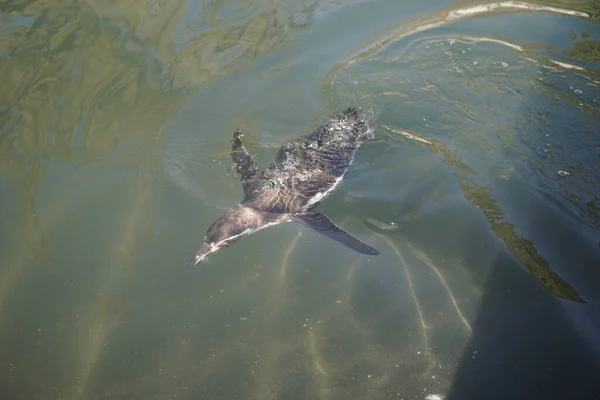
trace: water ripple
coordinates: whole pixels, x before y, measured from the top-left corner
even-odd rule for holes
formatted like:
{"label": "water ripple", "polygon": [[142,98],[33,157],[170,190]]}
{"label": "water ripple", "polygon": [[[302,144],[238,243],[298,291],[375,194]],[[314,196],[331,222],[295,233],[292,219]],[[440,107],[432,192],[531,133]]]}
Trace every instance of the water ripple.
{"label": "water ripple", "polygon": [[[450,21],[465,19],[491,11],[511,8],[558,13],[575,17],[588,17],[587,13],[511,2],[506,2],[451,11],[434,21],[404,28],[342,64],[330,74],[328,85],[332,96],[352,96],[358,91],[366,93],[382,111],[382,128],[442,153],[447,163],[459,168],[456,175],[466,199],[486,214],[496,235],[504,241],[510,251],[548,291],[560,297],[582,302],[582,297],[554,271],[526,237],[520,235],[517,221],[512,221],[504,215],[506,204],[493,198],[506,180],[519,182],[568,211],[574,221],[597,229],[600,200],[595,194],[600,176],[600,166],[596,162],[598,151],[596,128],[599,115],[596,100],[600,94],[595,77],[599,73],[575,59],[569,59],[545,47],[543,54],[538,47],[495,37],[442,32],[438,28]],[[569,176],[561,176],[558,171],[569,171]]]}

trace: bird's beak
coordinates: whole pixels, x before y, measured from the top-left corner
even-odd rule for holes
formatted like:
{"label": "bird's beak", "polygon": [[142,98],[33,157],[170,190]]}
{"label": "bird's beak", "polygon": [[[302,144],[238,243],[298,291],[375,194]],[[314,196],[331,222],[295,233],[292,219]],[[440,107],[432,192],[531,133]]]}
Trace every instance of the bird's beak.
{"label": "bird's beak", "polygon": [[196,254],[193,258],[190,265],[194,266],[200,263],[205,260],[208,256],[210,254],[215,252],[220,248],[217,246],[205,243],[204,242]]}

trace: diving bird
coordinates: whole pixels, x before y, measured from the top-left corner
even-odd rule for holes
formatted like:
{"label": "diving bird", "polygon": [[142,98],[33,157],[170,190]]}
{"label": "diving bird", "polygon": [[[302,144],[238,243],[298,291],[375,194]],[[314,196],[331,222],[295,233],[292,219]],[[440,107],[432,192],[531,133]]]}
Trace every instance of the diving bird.
{"label": "diving bird", "polygon": [[352,107],[333,116],[328,122],[307,136],[284,143],[280,148],[275,160],[267,169],[259,173],[256,160],[246,149],[242,143],[240,130],[236,130],[233,135],[231,156],[237,173],[241,176],[244,198],[239,204],[213,223],[208,229],[203,243],[191,261],[191,265],[196,265],[205,260],[207,256],[231,244],[252,233],[270,226],[286,222],[298,222],[360,253],[371,255],[379,255],[378,251],[338,227],[326,215],[312,210],[338,187],[353,161],[355,152],[365,141],[374,139],[374,129],[369,124],[367,113],[361,109]]}

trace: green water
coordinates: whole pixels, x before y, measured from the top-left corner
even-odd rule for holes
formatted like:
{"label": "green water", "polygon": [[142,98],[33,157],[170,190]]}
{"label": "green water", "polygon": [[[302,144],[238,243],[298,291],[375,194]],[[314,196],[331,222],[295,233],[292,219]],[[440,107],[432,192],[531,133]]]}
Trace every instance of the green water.
{"label": "green water", "polygon": [[[503,3],[386,0],[278,1],[249,0],[53,1],[0,2],[0,399],[600,399],[600,106],[600,9],[596,1],[509,2]],[[293,223],[262,230],[217,253],[196,268],[188,265],[211,223],[243,198],[241,184],[230,168],[229,141],[235,128],[243,129],[247,148],[258,157],[261,167],[269,166],[281,142],[307,133],[333,113],[354,104],[376,111],[376,140],[362,146],[340,188],[318,208],[345,229],[380,250],[380,256],[366,257]]]}

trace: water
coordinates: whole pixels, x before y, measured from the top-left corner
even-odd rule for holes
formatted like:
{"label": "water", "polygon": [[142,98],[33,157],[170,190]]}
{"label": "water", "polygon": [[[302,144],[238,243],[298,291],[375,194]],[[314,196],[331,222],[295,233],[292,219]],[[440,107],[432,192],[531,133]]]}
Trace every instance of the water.
{"label": "water", "polygon": [[[387,399],[528,399],[600,399],[600,318],[600,103],[600,10],[594,1],[515,3],[358,1],[153,1],[135,2],[15,2],[0,4],[0,236],[0,399]],[[209,225],[242,198],[241,184],[232,172],[228,149],[233,130],[242,128],[247,146],[266,168],[282,142],[307,133],[333,113],[351,105],[368,106],[377,113],[376,141],[363,145],[340,188],[318,208],[338,224],[382,252],[378,257],[363,256],[292,223],[268,228],[224,249],[196,268],[188,266]]]}

